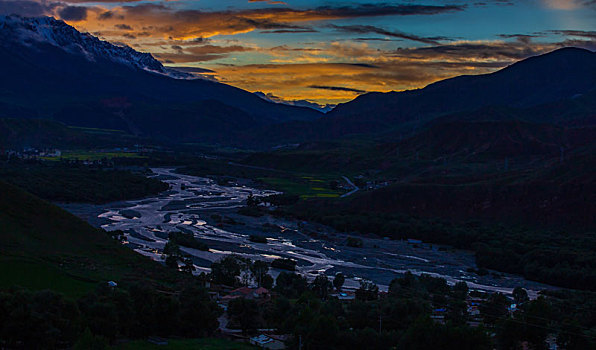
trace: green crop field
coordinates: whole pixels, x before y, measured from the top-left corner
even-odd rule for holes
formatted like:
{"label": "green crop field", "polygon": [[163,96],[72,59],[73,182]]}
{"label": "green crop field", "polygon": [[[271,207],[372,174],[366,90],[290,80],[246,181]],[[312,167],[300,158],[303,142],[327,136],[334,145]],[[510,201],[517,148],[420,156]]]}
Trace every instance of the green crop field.
{"label": "green crop field", "polygon": [[83,151],[64,151],[60,157],[40,157],[44,160],[57,161],[61,159],[72,160],[76,159],[81,160],[85,160],[90,161],[106,159],[121,158],[147,158],[147,157],[135,152],[105,152]]}
{"label": "green crop field", "polygon": [[287,176],[289,177],[262,177],[257,179],[268,185],[275,189],[291,195],[297,195],[304,199],[316,197],[332,198],[337,197],[343,192],[324,187],[323,186],[330,181],[319,178],[305,177],[299,178]]}

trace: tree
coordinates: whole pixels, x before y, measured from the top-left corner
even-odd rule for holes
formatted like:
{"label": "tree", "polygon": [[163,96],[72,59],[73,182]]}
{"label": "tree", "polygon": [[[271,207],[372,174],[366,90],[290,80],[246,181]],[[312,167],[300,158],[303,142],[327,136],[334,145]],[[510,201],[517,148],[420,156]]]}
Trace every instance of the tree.
{"label": "tree", "polygon": [[251,194],[248,195],[246,203],[247,207],[257,207],[259,203],[259,200]]}
{"label": "tree", "polygon": [[500,322],[499,323],[496,329],[496,339],[499,349],[518,349],[522,347],[520,345],[523,340],[523,330],[519,323],[512,319],[508,318]]}
{"label": "tree", "polygon": [[169,240],[164,247],[163,253],[167,256],[166,257],[165,263],[167,267],[178,269],[178,259],[179,261],[181,255],[181,251],[179,245],[175,242],[171,240]]}
{"label": "tree", "polygon": [[168,241],[165,245],[163,251],[164,254],[169,255],[180,255],[181,252],[178,244],[172,240],[168,240]]}
{"label": "tree", "polygon": [[355,293],[355,297],[359,300],[365,301],[376,300],[378,296],[379,289],[377,285],[370,281],[364,281],[364,280],[360,282],[360,286]]}
{"label": "tree", "polygon": [[256,260],[251,264],[250,269],[258,286],[263,286],[263,284],[264,276],[268,275],[269,268],[269,264],[267,262],[260,260]]}
{"label": "tree", "polygon": [[176,255],[168,255],[166,258],[165,263],[167,267],[178,269],[178,256]]}
{"label": "tree", "polygon": [[512,295],[514,299],[517,304],[521,304],[527,302],[529,299],[527,291],[523,288],[519,287],[517,287],[513,289]]}
{"label": "tree", "polygon": [[551,306],[543,296],[541,296],[536,299],[526,303],[524,306],[524,311],[521,316],[522,321],[525,323],[524,332],[525,339],[530,343],[533,349],[547,349],[546,340],[548,333],[548,324],[551,317]]}
{"label": "tree", "polygon": [[192,274],[192,272],[196,270],[193,261],[190,257],[185,257],[187,258],[183,258],[183,263],[185,264],[181,267],[181,271],[191,274]]}
{"label": "tree", "polygon": [[81,322],[80,315],[76,303],[64,298],[60,295],[51,291],[29,292],[24,290],[16,289],[6,293],[0,292],[0,331],[0,347],[13,348],[45,348],[49,349],[61,347],[65,343],[72,343],[80,332]]}
{"label": "tree", "polygon": [[441,325],[434,322],[428,318],[419,318],[413,325],[409,327],[400,340],[399,347],[400,350],[433,350],[437,349],[448,350],[487,350],[492,348],[490,338],[480,329],[474,329],[467,327],[455,327],[448,325]]}
{"label": "tree", "polygon": [[291,272],[286,272],[284,271],[279,274],[276,280],[276,284],[274,290],[278,293],[288,298],[295,298],[299,296],[308,289],[308,283],[306,279],[302,276]]}
{"label": "tree", "polygon": [[335,288],[335,289],[339,291],[343,285],[345,281],[345,276],[340,272],[336,274],[335,277],[333,281],[333,285]]}
{"label": "tree", "polygon": [[178,298],[180,306],[180,326],[181,330],[185,336],[199,337],[211,335],[217,328],[219,324],[217,318],[221,315],[221,310],[215,302],[211,300],[206,290],[198,285],[192,284],[185,287],[181,292]]}
{"label": "tree", "polygon": [[448,308],[447,319],[451,321],[455,324],[464,324],[468,315],[467,312],[467,304],[462,300],[458,299],[454,299],[449,302]]}
{"label": "tree", "polygon": [[460,299],[465,299],[468,293],[469,289],[466,282],[461,281],[456,283],[453,287],[453,291],[455,296]]}
{"label": "tree", "polygon": [[271,266],[273,268],[281,269],[291,271],[295,271],[296,267],[296,261],[292,259],[286,258],[279,258],[272,261]]}
{"label": "tree", "polygon": [[508,312],[509,301],[507,299],[503,294],[499,293],[492,293],[488,298],[485,303],[480,306],[480,310],[485,322],[493,324],[500,319],[506,316]]}
{"label": "tree", "polygon": [[560,333],[557,336],[557,343],[562,349],[571,350],[575,350],[590,349],[589,342],[585,335],[582,334],[582,329],[580,324],[575,319],[570,323],[566,323],[562,325]]}
{"label": "tree", "polygon": [[235,255],[228,255],[218,261],[212,263],[211,268],[211,279],[214,283],[226,285],[231,286],[236,286],[238,283],[238,278],[243,270],[243,266],[246,263],[244,259]]}
{"label": "tree", "polygon": [[89,328],[86,328],[82,335],[74,345],[73,350],[101,350],[108,349],[110,343],[104,337],[98,336],[92,334]]}
{"label": "tree", "polygon": [[262,278],[261,282],[261,286],[267,289],[271,289],[273,286],[274,280],[272,276],[268,274],[265,274]]}
{"label": "tree", "polygon": [[323,274],[319,274],[311,284],[311,290],[319,296],[323,300],[327,298],[330,290],[331,290],[331,284],[327,276]]}
{"label": "tree", "polygon": [[347,246],[352,247],[359,248],[363,247],[363,241],[361,238],[355,237],[348,237],[346,241]]}
{"label": "tree", "polygon": [[255,332],[260,321],[260,315],[258,306],[255,300],[243,298],[238,298],[230,300],[227,311],[232,323],[238,325],[244,334],[251,334]]}

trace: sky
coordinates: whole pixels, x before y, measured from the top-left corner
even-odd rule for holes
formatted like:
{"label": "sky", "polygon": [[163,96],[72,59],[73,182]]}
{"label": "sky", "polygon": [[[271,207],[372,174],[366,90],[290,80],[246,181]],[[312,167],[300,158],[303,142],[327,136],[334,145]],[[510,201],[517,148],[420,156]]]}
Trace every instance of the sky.
{"label": "sky", "polygon": [[213,79],[251,91],[260,91],[280,99],[291,100],[307,100],[321,104],[335,104],[348,101],[363,93],[373,91],[398,91],[423,87],[435,81],[463,74],[480,74],[492,72],[524,58],[548,52],[564,46],[577,46],[596,51],[596,0],[425,0],[376,1],[368,0],[339,1],[291,0],[125,0],[0,0],[0,14],[19,14],[25,16],[54,16],[83,31],[114,43],[129,45],[139,51],[150,52],[165,65],[192,70]]}

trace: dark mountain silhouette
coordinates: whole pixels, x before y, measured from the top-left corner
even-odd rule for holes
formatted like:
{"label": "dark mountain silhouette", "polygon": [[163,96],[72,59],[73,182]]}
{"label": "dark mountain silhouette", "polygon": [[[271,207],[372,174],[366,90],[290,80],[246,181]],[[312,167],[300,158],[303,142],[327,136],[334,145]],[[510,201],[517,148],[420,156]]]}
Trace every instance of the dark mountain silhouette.
{"label": "dark mountain silhouette", "polygon": [[563,48],[544,55],[529,58],[491,74],[468,76],[461,76],[434,83],[422,89],[401,92],[371,93],[363,95],[350,102],[340,105],[330,113],[330,116],[343,119],[348,119],[353,116],[396,123],[400,123],[463,111],[469,111],[488,106],[501,106],[523,108],[549,103],[578,96],[596,88],[596,53],[578,48]]}
{"label": "dark mountain silhouette", "polygon": [[215,143],[239,146],[262,147],[335,139],[353,135],[394,141],[419,132],[430,122],[524,120],[532,123],[579,127],[596,125],[596,53],[584,49],[566,48],[521,61],[492,74],[458,77],[438,82],[416,91],[365,94],[348,103],[340,105],[326,115],[308,108],[269,102],[249,92],[205,79],[191,79],[189,73],[171,71],[149,55],[102,41],[89,34],[82,34],[63,22],[50,18],[26,18],[9,16],[0,18],[0,65],[4,68],[0,86],[0,117],[53,119],[68,125],[123,130],[134,135],[187,142]]}
{"label": "dark mountain silhouette", "polygon": [[264,127],[244,136],[244,142],[276,144],[326,140],[353,135],[400,135],[404,137],[418,131],[431,121],[440,118],[447,120],[521,120],[537,123],[550,123],[563,126],[596,126],[596,53],[578,48],[566,48],[524,60],[491,74],[458,77],[437,82],[422,89],[401,92],[373,93],[362,95],[350,102],[338,106],[324,118],[311,122],[297,121]]}
{"label": "dark mountain silhouette", "polygon": [[178,141],[219,142],[219,136],[226,138],[239,128],[247,128],[292,120],[314,120],[324,115],[311,109],[268,102],[249,92],[223,84],[202,79],[190,79],[188,73],[176,72],[164,67],[149,54],[139,53],[128,47],[116,46],[98,39],[89,34],[83,34],[61,21],[50,18],[25,18],[14,16],[0,17],[0,64],[3,68],[0,90],[1,117],[27,117],[52,118],[70,125],[119,129],[135,134],[173,139]]}

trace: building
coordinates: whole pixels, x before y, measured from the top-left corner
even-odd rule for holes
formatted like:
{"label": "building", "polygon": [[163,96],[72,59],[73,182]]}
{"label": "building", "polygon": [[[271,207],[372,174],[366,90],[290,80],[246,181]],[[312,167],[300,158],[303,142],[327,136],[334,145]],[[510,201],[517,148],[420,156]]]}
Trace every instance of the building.
{"label": "building", "polygon": [[286,349],[284,341],[286,337],[284,336],[268,335],[264,334],[260,334],[260,335],[250,338],[249,342],[252,344],[265,349],[277,350]]}
{"label": "building", "polygon": [[241,287],[230,291],[228,295],[224,296],[221,300],[225,302],[237,298],[242,297],[248,299],[265,300],[270,298],[270,293],[268,289],[262,287],[256,288],[245,287]]}

